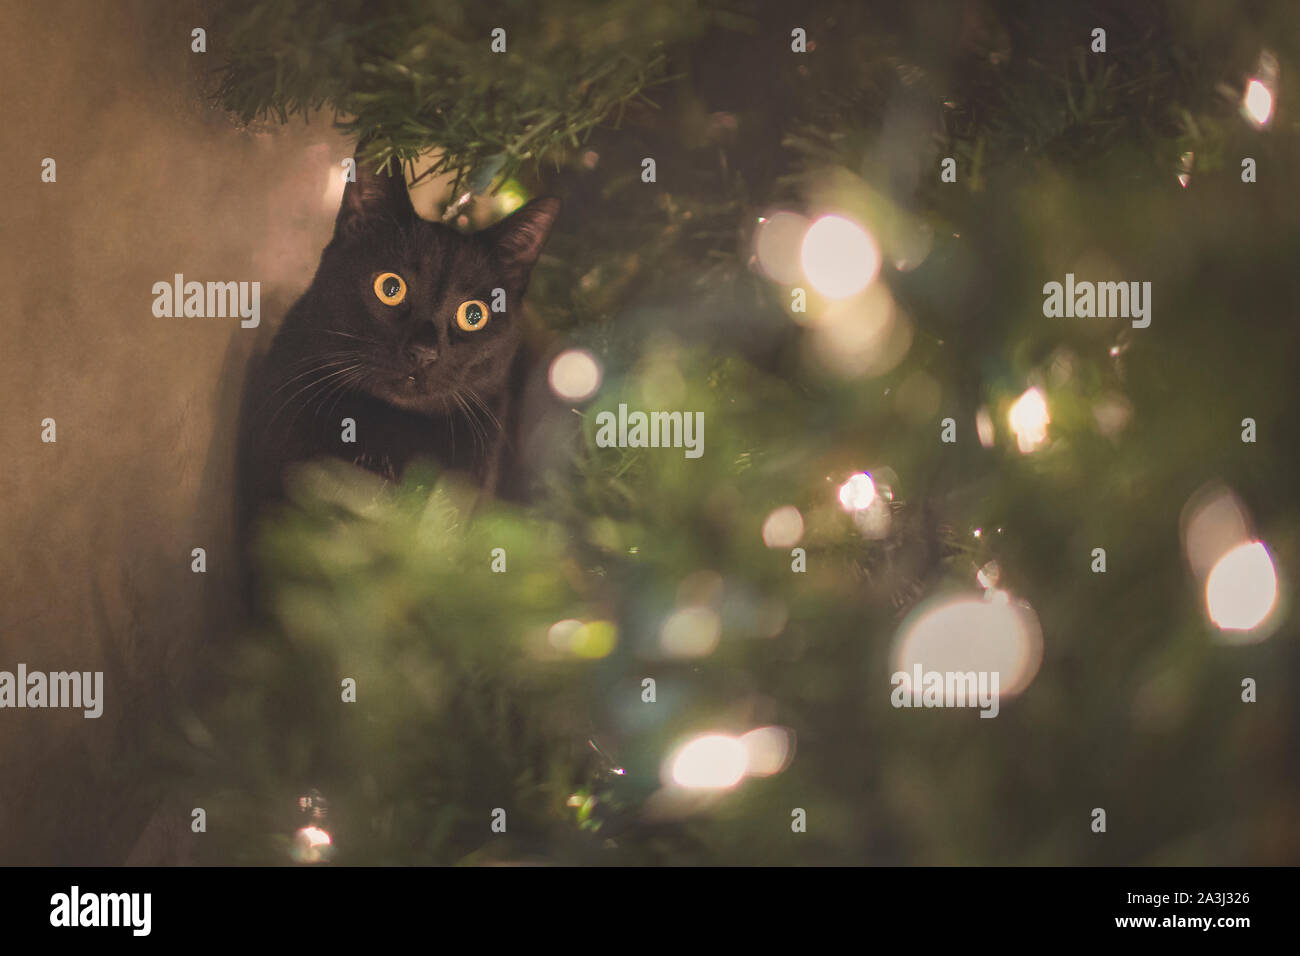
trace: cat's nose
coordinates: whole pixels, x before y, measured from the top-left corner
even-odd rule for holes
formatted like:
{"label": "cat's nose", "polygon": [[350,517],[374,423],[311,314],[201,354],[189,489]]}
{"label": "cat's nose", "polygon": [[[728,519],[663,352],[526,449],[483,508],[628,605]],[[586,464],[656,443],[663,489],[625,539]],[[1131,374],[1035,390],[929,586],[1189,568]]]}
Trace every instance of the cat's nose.
{"label": "cat's nose", "polygon": [[416,368],[425,368],[437,361],[437,349],[428,346],[418,345],[413,345],[405,348],[405,356]]}

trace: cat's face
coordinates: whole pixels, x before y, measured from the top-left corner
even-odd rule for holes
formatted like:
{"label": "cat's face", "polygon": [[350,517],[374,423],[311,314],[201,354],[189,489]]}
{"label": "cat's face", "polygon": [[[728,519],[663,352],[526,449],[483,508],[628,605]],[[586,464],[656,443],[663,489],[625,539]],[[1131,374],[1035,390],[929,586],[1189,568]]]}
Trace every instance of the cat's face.
{"label": "cat's face", "polygon": [[357,180],[346,187],[333,239],[325,251],[310,293],[313,308],[308,329],[320,348],[345,356],[340,367],[358,366],[343,374],[353,387],[400,408],[430,416],[486,400],[504,385],[522,337],[522,298],[531,271],[560,207],[558,199],[536,199],[491,228],[469,235],[419,217],[412,207],[402,173],[393,162],[394,175],[369,171],[357,162]]}

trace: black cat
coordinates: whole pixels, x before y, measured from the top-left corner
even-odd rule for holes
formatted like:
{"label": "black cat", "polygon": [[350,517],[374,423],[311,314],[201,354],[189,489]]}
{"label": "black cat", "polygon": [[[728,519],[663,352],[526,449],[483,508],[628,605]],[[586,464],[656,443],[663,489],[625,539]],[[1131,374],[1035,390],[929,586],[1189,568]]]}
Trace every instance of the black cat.
{"label": "black cat", "polygon": [[287,315],[259,369],[252,373],[245,394],[241,425],[240,516],[243,533],[265,505],[283,497],[286,474],[295,464],[322,457],[340,458],[395,481],[414,458],[430,458],[444,468],[466,473],[489,494],[521,497],[519,472],[510,463],[520,395],[533,356],[525,346],[521,304],[530,275],[559,210],[559,199],[537,198],[491,228],[469,235],[416,215],[399,165],[394,162],[377,174],[358,161],[356,181],[346,185],[332,240],[325,249],[312,284]]}

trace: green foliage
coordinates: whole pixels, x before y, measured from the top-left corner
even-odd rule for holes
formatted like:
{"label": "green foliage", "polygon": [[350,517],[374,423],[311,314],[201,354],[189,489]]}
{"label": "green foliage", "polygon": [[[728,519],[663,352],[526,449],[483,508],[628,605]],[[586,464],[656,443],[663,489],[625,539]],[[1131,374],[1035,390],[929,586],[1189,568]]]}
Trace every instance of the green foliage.
{"label": "green foliage", "polygon": [[[497,173],[509,178],[526,161],[551,161],[582,143],[596,124],[617,121],[624,108],[665,77],[665,46],[686,38],[699,22],[694,4],[684,0],[648,5],[625,0],[469,4],[448,0],[347,0],[328,4],[309,0],[237,0],[218,8],[226,54],[219,93],[222,103],[246,122],[270,116],[283,121],[327,107],[342,127],[368,144],[363,160],[377,166],[393,155],[406,162],[435,147],[442,153],[426,175],[487,169],[484,185]],[[492,30],[506,28],[506,52],[491,52]]]}
{"label": "green foliage", "polygon": [[[278,614],[231,665],[231,693],[203,752],[220,819],[240,821],[216,857],[283,861],[297,797],[316,786],[328,797],[339,862],[549,861],[711,863],[1100,863],[1281,862],[1293,858],[1295,722],[1282,695],[1239,704],[1241,676],[1300,679],[1292,624],[1257,646],[1225,645],[1205,618],[1179,542],[1180,509],[1200,486],[1222,479],[1247,501],[1282,570],[1300,567],[1292,364],[1299,353],[1291,274],[1300,228],[1286,175],[1297,154],[1296,129],[1284,113],[1263,133],[1241,120],[1234,98],[1264,45],[1299,63],[1284,3],[1262,4],[1249,22],[1222,4],[1085,4],[1067,16],[1049,5],[970,3],[956,25],[922,5],[832,3],[799,11],[816,50],[789,54],[790,15],[767,7],[530,5],[509,9],[510,55],[485,53],[496,12],[436,5],[327,8],[281,1],[241,9],[225,100],[247,117],[328,104],[382,156],[442,147],[448,168],[479,169],[491,155],[552,161],[536,182],[575,199],[530,285],[529,304],[547,330],[598,354],[605,385],[585,407],[572,466],[531,509],[473,503],[445,477],[412,474],[398,489],[377,489],[349,469],[313,472],[266,540],[265,563]],[[966,711],[897,711],[888,704],[893,644],[907,615],[936,594],[975,590],[975,570],[991,559],[1002,567],[1002,585],[1035,607],[1045,636],[1042,667],[1027,691],[987,722]],[[876,302],[893,332],[865,349],[834,336],[835,306],[812,295],[808,315],[791,315],[789,290],[751,262],[758,219],[776,209],[845,213],[870,227],[885,256]],[[787,770],[687,806],[658,794],[664,762],[692,734],[788,726],[798,745]],[[1153,324],[1044,318],[1041,286],[1066,274],[1154,282]],[[618,406],[703,412],[706,453],[595,447],[596,414]],[[887,533],[865,536],[835,499],[839,481],[864,468],[892,486]],[[1051,406],[1051,442],[1023,456],[1006,428],[1008,406],[1033,383]],[[665,621],[692,608],[717,624],[718,647],[700,658],[667,659],[658,644]],[[764,546],[764,519],[786,504],[801,510],[809,572],[792,573],[790,548]],[[557,651],[547,631],[565,618],[589,622],[581,653]],[[1271,173],[1243,186],[1235,165],[1246,154]],[[1110,31],[1106,58],[1083,53],[1094,25]],[[1248,414],[1269,440],[1242,446],[1238,422]],[[997,423],[993,448],[974,437],[981,408]],[[361,704],[338,703],[341,676],[357,677]],[[1087,812],[1106,806],[1112,834],[1090,834]],[[1184,151],[1197,153],[1189,188],[1175,179]],[[671,73],[652,110],[638,99],[650,83]],[[938,160],[957,157],[959,182],[939,183]],[[489,834],[489,811],[509,811],[508,834]],[[643,156],[657,158],[660,182],[639,181]],[[789,832],[793,807],[808,810],[809,833]],[[957,445],[937,440],[942,417],[957,421]],[[1087,568],[1095,546],[1108,548],[1107,574]],[[642,678],[657,679],[658,702],[640,702]],[[494,547],[506,548],[509,571],[491,572]],[[1300,94],[1284,69],[1279,104]],[[589,134],[590,164],[571,148]]]}

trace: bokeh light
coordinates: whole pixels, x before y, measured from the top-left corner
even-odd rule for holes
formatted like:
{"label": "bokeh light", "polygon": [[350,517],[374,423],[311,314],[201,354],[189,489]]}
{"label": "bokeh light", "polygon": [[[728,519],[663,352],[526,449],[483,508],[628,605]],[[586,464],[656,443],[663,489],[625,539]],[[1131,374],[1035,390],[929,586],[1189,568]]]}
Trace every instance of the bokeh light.
{"label": "bokeh light", "polygon": [[976,413],[976,428],[978,439],[983,448],[990,448],[994,445],[995,437],[994,421],[987,408],[982,406]]}
{"label": "bokeh light", "polygon": [[1241,107],[1242,114],[1256,129],[1262,129],[1270,123],[1275,113],[1279,74],[1279,64],[1277,58],[1272,51],[1266,49],[1260,52],[1253,76],[1248,81],[1242,98]]}
{"label": "bokeh light", "polygon": [[780,211],[760,219],[755,235],[754,252],[758,266],[768,278],[788,286],[797,286],[802,280],[800,253],[802,243],[809,226],[809,219],[796,213]]}
{"label": "bokeh light", "polygon": [[774,726],[758,727],[738,738],[746,751],[746,774],[757,776],[769,776],[779,773],[788,766],[793,755],[793,732],[784,727]]}
{"label": "bokeh light", "polygon": [[1183,508],[1181,523],[1184,551],[1190,567],[1199,579],[1204,579],[1217,562],[1232,549],[1252,540],[1248,515],[1245,507],[1229,489],[1218,483],[1213,483],[1198,490]]}
{"label": "bokeh light", "polygon": [[1042,636],[1036,613],[1024,601],[1013,601],[1007,592],[990,589],[983,598],[974,596],[932,600],[916,609],[902,624],[895,639],[893,650],[893,670],[910,675],[918,663],[924,671],[998,673],[1000,698],[1023,691],[1037,673],[1042,658]]}
{"label": "bokeh light", "polygon": [[852,511],[853,522],[858,531],[868,538],[877,540],[885,538],[889,533],[892,522],[892,514],[888,498],[882,494],[878,494],[871,502],[867,508]]}
{"label": "bokeh light", "polygon": [[328,832],[318,826],[308,826],[299,829],[296,833],[290,852],[291,857],[298,863],[315,863],[327,861],[332,850],[332,837]]}
{"label": "bokeh light", "polygon": [[840,486],[838,492],[838,499],[842,508],[848,512],[860,511],[869,508],[877,496],[876,488],[873,480],[867,472],[861,472],[853,475]]}
{"label": "bokeh light", "polygon": [[1112,440],[1117,439],[1132,417],[1132,404],[1120,393],[1107,393],[1099,397],[1093,405],[1093,416],[1099,433]]}
{"label": "bokeh light", "polygon": [[1272,611],[1276,603],[1278,590],[1276,570],[1271,556],[1262,542],[1253,541],[1239,545],[1220,558],[1209,574],[1205,588],[1207,610],[1211,619],[1221,630],[1250,631],[1262,624]]}
{"label": "bokeh light", "polygon": [[804,275],[819,293],[830,299],[843,299],[862,292],[875,278],[881,265],[881,254],[876,242],[863,227],[841,216],[828,215],[820,218],[809,227],[802,240],[800,259]]}
{"label": "bokeh light", "polygon": [[767,516],[762,529],[762,539],[768,548],[791,548],[798,544],[804,532],[804,522],[801,512],[794,506],[784,506],[773,511]]}
{"label": "bokeh light", "polygon": [[529,200],[528,191],[517,179],[509,179],[497,191],[493,199],[501,216],[508,215],[518,210]]}
{"label": "bokeh light", "polygon": [[702,657],[711,653],[719,644],[721,632],[721,619],[716,611],[708,607],[686,607],[675,612],[667,618],[660,631],[660,648],[668,657],[683,658]]}
{"label": "bokeh light", "polygon": [[749,753],[744,743],[735,737],[718,734],[709,734],[695,738],[682,747],[671,761],[671,778],[678,786],[694,789],[722,789],[734,786],[745,776],[749,761]]}
{"label": "bokeh light", "polygon": [[613,623],[608,621],[597,621],[585,622],[574,619],[566,619],[557,622],[548,629],[547,638],[552,648],[561,653],[585,659],[598,659],[608,656],[617,644],[617,629]]}
{"label": "bokeh light", "polygon": [[592,354],[582,349],[570,349],[563,352],[552,361],[549,370],[549,383],[553,393],[564,401],[575,402],[582,402],[594,395],[600,387],[602,376],[600,365]]}
{"label": "bokeh light", "polygon": [[1009,415],[1009,424],[1012,430],[1016,434],[1018,447],[1021,453],[1029,453],[1033,451],[1046,440],[1047,427],[1051,420],[1046,400],[1039,388],[1034,387],[1029,389],[1012,405]]}
{"label": "bokeh light", "polygon": [[885,283],[874,283],[860,295],[833,302],[820,308],[811,308],[807,318],[814,331],[807,344],[818,366],[836,376],[849,379],[880,376],[896,368],[913,344],[912,322],[897,306]]}
{"label": "bokeh light", "polygon": [[1271,119],[1273,111],[1273,95],[1265,84],[1257,79],[1251,79],[1248,84],[1244,95],[1242,105],[1244,113],[1253,124],[1258,127],[1265,127]]}

